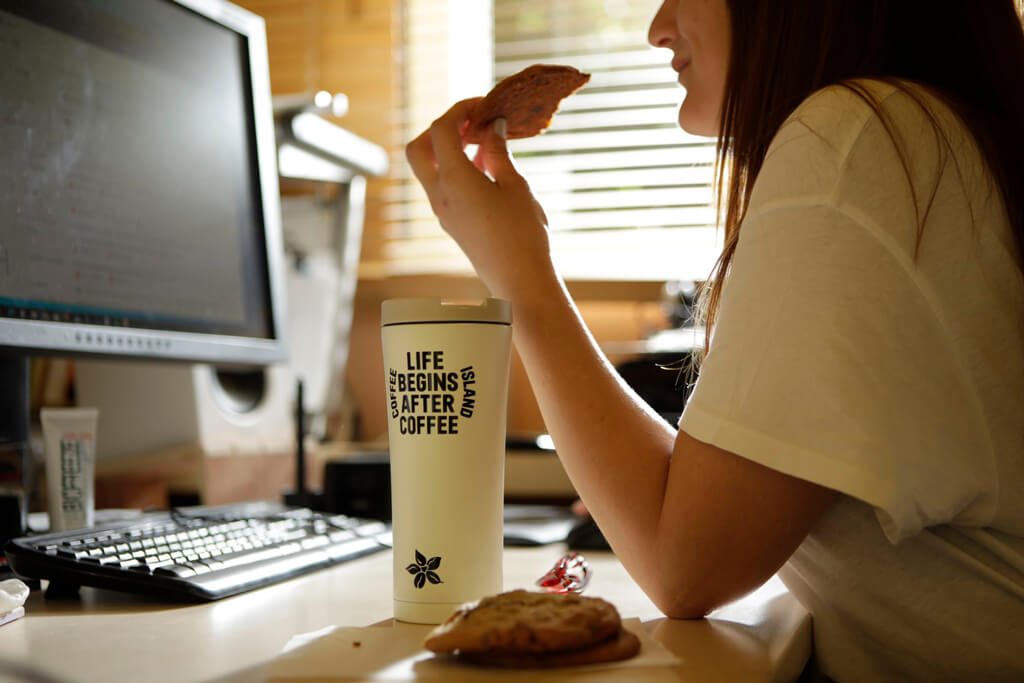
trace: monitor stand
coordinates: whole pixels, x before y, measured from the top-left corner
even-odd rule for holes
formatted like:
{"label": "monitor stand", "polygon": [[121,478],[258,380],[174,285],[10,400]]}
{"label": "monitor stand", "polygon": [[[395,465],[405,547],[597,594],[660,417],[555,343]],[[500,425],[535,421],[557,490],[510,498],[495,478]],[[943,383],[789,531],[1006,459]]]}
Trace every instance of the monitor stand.
{"label": "monitor stand", "polygon": [[[0,444],[4,445],[28,442],[29,432],[30,393],[29,388],[29,361],[27,357],[18,355],[0,355]],[[4,480],[0,473],[0,481]]]}
{"label": "monitor stand", "polygon": [[0,355],[0,546],[9,539],[24,535],[27,529],[28,498],[31,492],[31,467],[32,463],[29,433],[30,415],[29,360],[27,356],[15,355]]}

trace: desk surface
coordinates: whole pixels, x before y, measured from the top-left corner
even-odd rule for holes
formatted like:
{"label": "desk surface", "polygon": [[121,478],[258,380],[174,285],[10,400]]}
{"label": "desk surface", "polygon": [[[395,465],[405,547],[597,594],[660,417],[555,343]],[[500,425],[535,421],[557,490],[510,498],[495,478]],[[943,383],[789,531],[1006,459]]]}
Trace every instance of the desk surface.
{"label": "desk surface", "polygon": [[[26,603],[26,617],[0,627],[0,661],[18,661],[65,681],[198,682],[236,683],[264,680],[268,664],[294,635],[315,631],[331,625],[366,626],[391,620],[391,553],[384,552],[262,589],[211,603],[195,605],[170,605],[127,594],[83,588],[78,600],[48,601],[37,590]],[[590,552],[586,556],[595,572],[586,593],[612,600],[624,618],[639,617],[653,637],[680,657],[680,681],[755,681],[794,680],[810,652],[810,618],[776,578],[751,595],[721,609],[704,621],[666,620],[640,590],[612,554]],[[533,548],[507,548],[505,554],[505,589],[528,587],[566,551],[562,544]]]}

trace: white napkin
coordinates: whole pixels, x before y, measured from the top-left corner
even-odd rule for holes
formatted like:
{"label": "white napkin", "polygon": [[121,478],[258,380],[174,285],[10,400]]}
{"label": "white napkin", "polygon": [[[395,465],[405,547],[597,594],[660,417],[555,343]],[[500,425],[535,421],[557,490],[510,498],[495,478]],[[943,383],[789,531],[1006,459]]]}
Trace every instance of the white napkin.
{"label": "white napkin", "polygon": [[17,579],[7,579],[0,582],[0,615],[10,612],[22,606],[25,602],[29,595],[30,589],[25,583]]}
{"label": "white napkin", "polygon": [[[423,639],[433,627],[396,622],[391,625],[358,628],[331,626],[316,632],[295,636],[288,643],[280,656],[271,663],[268,673],[268,681],[325,680],[403,681],[407,680],[440,679],[447,681],[477,681],[524,680],[543,671],[546,680],[555,677],[561,680],[631,680],[628,671],[639,667],[660,668],[666,682],[679,680],[671,668],[679,663],[679,659],[651,637],[638,619],[623,620],[623,626],[637,635],[641,641],[641,650],[637,656],[619,662],[541,670],[526,669],[522,670],[488,669],[462,663],[449,656],[438,656],[422,648]],[[652,672],[645,672],[645,680],[661,680],[660,676],[648,678]]]}
{"label": "white napkin", "polygon": [[30,593],[29,587],[23,582],[17,579],[0,580],[0,625],[8,623],[24,615],[24,604]]}

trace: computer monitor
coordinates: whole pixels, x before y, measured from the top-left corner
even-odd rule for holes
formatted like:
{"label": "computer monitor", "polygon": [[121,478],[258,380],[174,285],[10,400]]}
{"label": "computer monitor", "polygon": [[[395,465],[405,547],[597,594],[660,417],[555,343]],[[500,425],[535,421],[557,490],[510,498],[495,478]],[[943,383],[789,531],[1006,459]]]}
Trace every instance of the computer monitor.
{"label": "computer monitor", "polygon": [[262,18],[220,0],[0,0],[0,358],[13,373],[0,371],[1,406],[27,406],[25,383],[17,368],[32,354],[82,355],[206,362],[234,366],[263,366],[286,358],[281,225],[265,29]]}

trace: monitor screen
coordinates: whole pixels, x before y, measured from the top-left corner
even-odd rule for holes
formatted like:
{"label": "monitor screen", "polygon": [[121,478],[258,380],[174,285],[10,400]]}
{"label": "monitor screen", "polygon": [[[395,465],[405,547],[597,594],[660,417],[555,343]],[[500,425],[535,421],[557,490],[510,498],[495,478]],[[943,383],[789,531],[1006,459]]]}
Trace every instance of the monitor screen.
{"label": "monitor screen", "polygon": [[0,350],[28,353],[97,354],[261,365],[284,358],[280,221],[265,36],[261,18],[217,0],[0,0]]}

